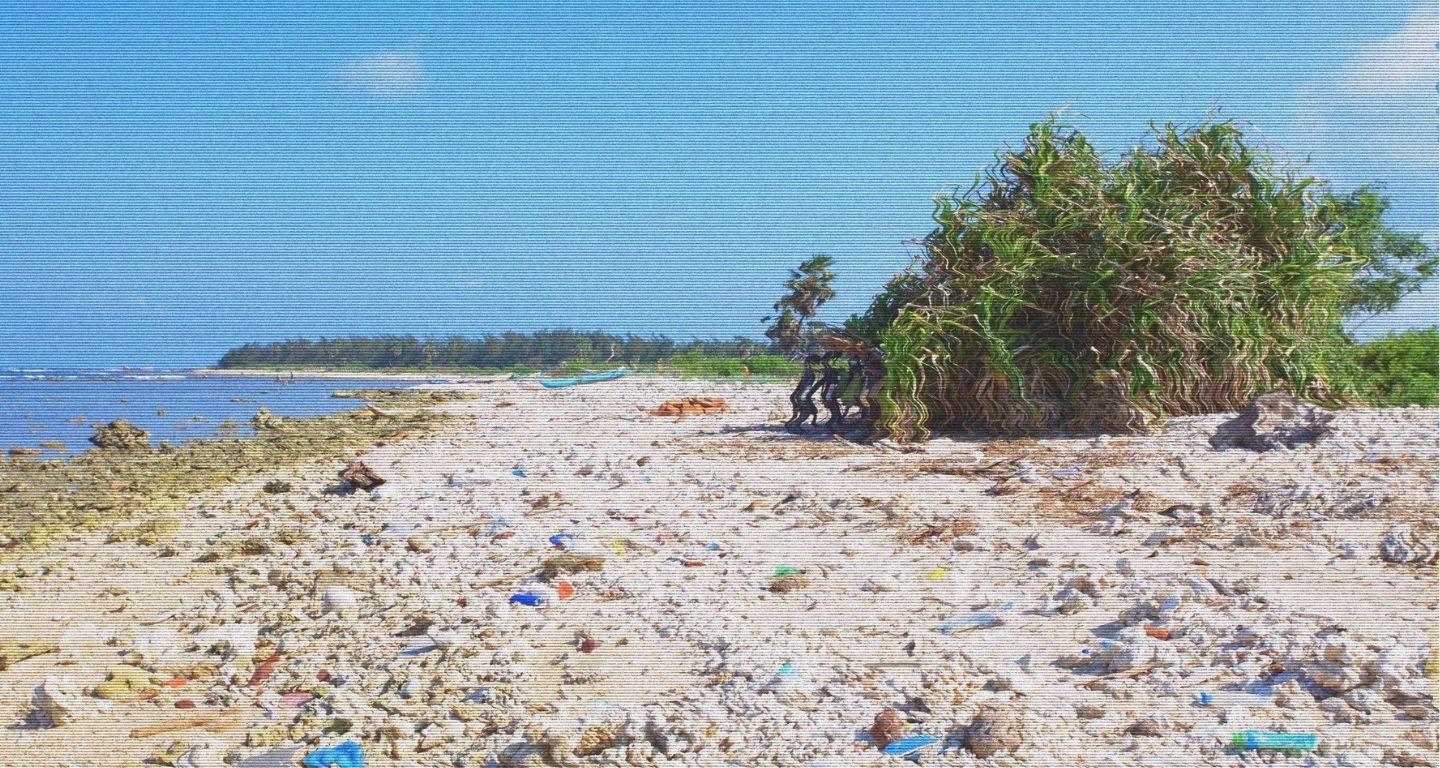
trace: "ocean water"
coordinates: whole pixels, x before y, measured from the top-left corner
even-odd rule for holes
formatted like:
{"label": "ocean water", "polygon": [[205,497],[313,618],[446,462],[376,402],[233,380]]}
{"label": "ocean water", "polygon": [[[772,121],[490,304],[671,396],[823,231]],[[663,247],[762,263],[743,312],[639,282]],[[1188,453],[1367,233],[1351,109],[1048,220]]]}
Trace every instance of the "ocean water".
{"label": "ocean water", "polygon": [[[281,383],[270,377],[198,377],[182,371],[122,369],[118,370],[0,369],[0,454],[12,446],[43,449],[48,457],[77,453],[91,447],[88,438],[94,434],[93,423],[123,418],[149,432],[152,446],[164,439],[176,444],[192,439],[216,436],[218,425],[231,418],[241,427],[223,432],[225,436],[253,436],[249,420],[261,406],[280,416],[310,416],[360,408],[361,400],[330,397],[335,389],[405,386],[392,381],[371,379],[298,379]],[[67,451],[39,446],[43,440],[63,443]]]}

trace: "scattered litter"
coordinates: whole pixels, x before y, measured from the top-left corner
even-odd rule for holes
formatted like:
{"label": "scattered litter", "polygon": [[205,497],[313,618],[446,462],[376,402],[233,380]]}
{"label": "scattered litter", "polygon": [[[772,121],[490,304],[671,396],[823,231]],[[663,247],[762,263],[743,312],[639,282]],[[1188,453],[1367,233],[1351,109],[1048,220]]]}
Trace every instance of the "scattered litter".
{"label": "scattered litter", "polygon": [[510,603],[533,607],[541,605],[545,602],[544,596],[532,593],[517,593],[511,595],[509,599]]}

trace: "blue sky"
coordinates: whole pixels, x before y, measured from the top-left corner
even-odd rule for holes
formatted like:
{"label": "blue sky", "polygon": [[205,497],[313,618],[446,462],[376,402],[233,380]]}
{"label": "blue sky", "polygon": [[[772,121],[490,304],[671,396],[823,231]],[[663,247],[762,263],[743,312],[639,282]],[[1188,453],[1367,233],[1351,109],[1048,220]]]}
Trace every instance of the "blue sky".
{"label": "blue sky", "polygon": [[[1000,145],[1020,139],[1028,124],[1061,107],[1099,146],[1119,152],[1143,137],[1147,120],[1193,122],[1214,105],[1342,189],[1385,180],[1396,203],[1394,224],[1434,237],[1436,226],[1436,14],[1433,4],[1138,2],[1117,3],[685,5],[509,4],[344,4],[342,12],[302,10],[300,5],[6,4],[0,17],[0,365],[203,364],[241,341],[356,333],[469,334],[554,327],[701,336],[757,335],[787,269],[812,252],[831,253],[841,275],[831,320],[859,311],[885,278],[909,264],[906,241],[928,231],[931,195],[945,186],[968,185]],[[1435,322],[1437,295],[1433,287],[1366,331]]]}

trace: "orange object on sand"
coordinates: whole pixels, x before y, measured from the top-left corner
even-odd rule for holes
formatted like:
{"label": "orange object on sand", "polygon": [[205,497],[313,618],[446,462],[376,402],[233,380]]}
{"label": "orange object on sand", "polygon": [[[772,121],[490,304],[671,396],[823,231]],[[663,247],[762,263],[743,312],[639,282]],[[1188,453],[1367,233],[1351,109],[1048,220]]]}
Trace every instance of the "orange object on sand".
{"label": "orange object on sand", "polygon": [[564,600],[570,599],[574,595],[575,591],[574,587],[568,582],[562,581],[557,584],[556,589],[559,599]]}
{"label": "orange object on sand", "polygon": [[176,688],[183,687],[188,681],[184,676],[176,676],[161,683],[161,686],[167,688]]}
{"label": "orange object on sand", "polygon": [[715,397],[687,397],[675,400],[667,400],[650,413],[656,416],[676,416],[707,415],[723,413],[730,410],[726,399]]}
{"label": "orange object on sand", "polygon": [[1149,637],[1161,640],[1169,640],[1171,636],[1171,630],[1167,628],[1148,625],[1144,627],[1145,634]]}

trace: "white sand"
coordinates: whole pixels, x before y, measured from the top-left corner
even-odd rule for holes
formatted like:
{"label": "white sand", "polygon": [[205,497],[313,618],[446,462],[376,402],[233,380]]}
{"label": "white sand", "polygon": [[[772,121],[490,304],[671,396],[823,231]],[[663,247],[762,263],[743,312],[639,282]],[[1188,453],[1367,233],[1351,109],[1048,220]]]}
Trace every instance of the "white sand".
{"label": "white sand", "polygon": [[[30,560],[24,591],[2,598],[9,638],[59,640],[62,651],[20,662],[0,675],[0,764],[132,765],[175,741],[198,761],[249,757],[274,745],[343,740],[320,732],[338,716],[350,720],[370,765],[636,765],[905,764],[881,754],[863,732],[883,708],[899,710],[906,735],[931,734],[949,742],[921,754],[922,765],[984,765],[962,744],[964,728],[984,706],[1007,708],[1023,720],[1024,741],[1000,765],[1239,765],[1222,743],[1244,728],[1317,732],[1328,749],[1316,766],[1436,761],[1434,691],[1423,665],[1435,648],[1436,570],[1381,561],[1377,544],[1394,523],[1416,524],[1434,546],[1435,409],[1348,410],[1337,421],[1341,434],[1318,446],[1282,453],[1212,452],[1205,441],[1222,416],[1174,420],[1165,433],[1141,438],[932,442],[914,453],[774,430],[788,394],[781,386],[633,378],[563,391],[510,382],[473,386],[480,399],[446,406],[465,414],[462,426],[423,443],[378,447],[362,459],[390,481],[377,495],[324,496],[338,465],[282,471],[193,501],[171,557],[157,558],[159,548],[78,536]],[[164,677],[225,660],[223,644],[195,642],[223,627],[259,630],[256,654],[142,702],[86,701],[75,722],[55,729],[24,726],[32,689],[50,676],[84,689],[127,658]],[[566,576],[575,596],[564,601],[532,571],[559,552],[548,539],[563,532],[572,553],[605,558],[602,570]],[[678,420],[645,414],[664,399],[688,395],[725,396],[731,413]],[[131,728],[220,712],[230,727],[132,738]],[[946,620],[989,606],[1005,623],[947,635],[938,630]],[[358,610],[322,616],[321,597],[336,584],[354,591]],[[194,562],[246,536],[271,545],[271,552]],[[432,641],[394,636],[424,616],[444,650],[402,655]],[[778,566],[805,569],[793,592],[769,591]],[[300,710],[276,705],[276,693],[305,690],[320,697]],[[1327,675],[1356,677],[1348,696],[1315,687]],[[294,482],[292,493],[269,497],[258,487],[273,476]],[[278,642],[280,653],[267,680],[246,684]],[[506,602],[518,590],[548,597],[538,609]],[[1157,718],[1158,737],[1126,732],[1144,718]],[[1172,631],[1171,640],[1143,639],[1144,625]],[[275,536],[301,530],[312,538],[286,545]],[[594,754],[575,754],[583,735],[599,744]],[[1280,694],[1237,698],[1235,686]],[[590,654],[577,649],[584,636],[600,643]],[[1201,691],[1218,703],[1196,706]]]}

